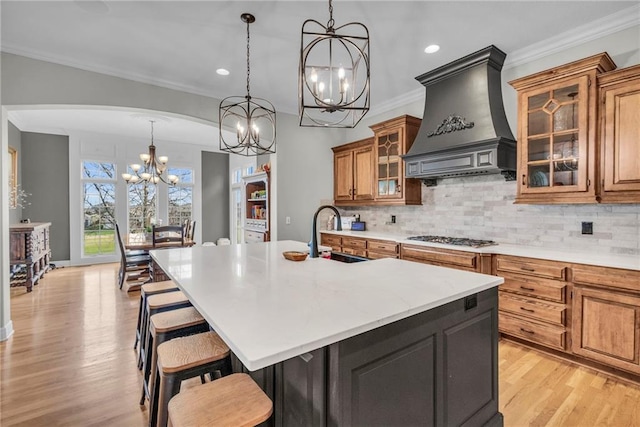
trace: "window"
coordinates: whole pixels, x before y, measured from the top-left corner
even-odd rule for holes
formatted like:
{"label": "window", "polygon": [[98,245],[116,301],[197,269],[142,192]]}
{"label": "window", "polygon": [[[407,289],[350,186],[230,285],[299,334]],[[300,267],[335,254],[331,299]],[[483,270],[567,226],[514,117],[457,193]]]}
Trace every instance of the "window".
{"label": "window", "polygon": [[144,241],[145,232],[151,232],[156,216],[157,196],[156,185],[145,181],[140,181],[136,183],[128,185],[128,232],[130,241]]}
{"label": "window", "polygon": [[188,168],[169,168],[167,173],[178,176],[179,180],[176,185],[168,187],[168,217],[169,225],[180,225],[184,224],[185,220],[191,220],[193,208],[193,170]]}
{"label": "window", "polygon": [[115,204],[116,170],[115,164],[89,161],[82,161],[83,212],[84,216],[83,227],[83,256],[113,255],[116,249],[115,234]]}

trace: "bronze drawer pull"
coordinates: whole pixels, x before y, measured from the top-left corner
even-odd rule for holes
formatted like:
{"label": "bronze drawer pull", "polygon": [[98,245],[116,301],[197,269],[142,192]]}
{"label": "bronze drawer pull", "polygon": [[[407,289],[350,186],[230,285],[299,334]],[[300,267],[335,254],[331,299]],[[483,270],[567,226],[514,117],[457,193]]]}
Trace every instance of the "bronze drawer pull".
{"label": "bronze drawer pull", "polygon": [[521,270],[532,272],[535,272],[535,269],[530,267],[522,266],[521,265]]}
{"label": "bronze drawer pull", "polygon": [[521,331],[529,334],[535,334],[535,332],[529,330],[523,329],[525,328],[520,328]]}
{"label": "bronze drawer pull", "polygon": [[521,310],[532,313],[535,313],[535,311],[531,309],[523,308],[525,307],[520,307]]}
{"label": "bronze drawer pull", "polygon": [[520,289],[531,292],[534,292],[535,290],[534,288],[530,288],[522,286],[520,286]]}

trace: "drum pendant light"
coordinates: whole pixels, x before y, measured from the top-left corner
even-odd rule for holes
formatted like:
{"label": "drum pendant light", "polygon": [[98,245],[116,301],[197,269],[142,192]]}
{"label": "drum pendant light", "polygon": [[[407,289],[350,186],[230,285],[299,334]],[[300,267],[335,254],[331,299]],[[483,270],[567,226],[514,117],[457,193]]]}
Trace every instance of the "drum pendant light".
{"label": "drum pendant light", "polygon": [[[231,96],[222,100],[219,107],[219,130],[220,150],[227,152],[248,156],[275,153],[276,149],[276,112],[274,106],[264,99],[251,97],[250,92],[250,36],[249,25],[255,21],[255,17],[248,13],[241,14],[241,20],[247,24],[247,48],[246,52],[247,62],[247,82],[246,86],[247,92],[246,96]],[[223,128],[233,129],[233,135],[225,137]]]}
{"label": "drum pendant light", "polygon": [[300,126],[330,127],[353,128],[369,110],[370,93],[369,33],[366,26],[360,23],[353,22],[338,27],[334,26],[332,1],[329,0],[329,20],[326,26],[311,18],[304,22],[302,28],[299,73],[299,104]]}

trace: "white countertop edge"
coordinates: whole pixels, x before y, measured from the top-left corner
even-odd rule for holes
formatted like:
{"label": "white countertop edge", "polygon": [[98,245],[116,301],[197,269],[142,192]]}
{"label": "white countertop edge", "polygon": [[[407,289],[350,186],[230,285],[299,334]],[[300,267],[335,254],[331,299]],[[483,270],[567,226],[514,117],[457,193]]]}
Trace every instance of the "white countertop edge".
{"label": "white countertop edge", "polygon": [[[236,347],[230,337],[226,336],[223,329],[218,326],[207,314],[206,310],[198,304],[190,294],[182,287],[177,279],[168,272],[164,272],[169,277],[189,299],[194,307],[200,312],[211,327],[216,331],[247,369],[254,371],[276,364],[311,351],[336,343],[340,341],[377,328],[441,306],[473,294],[481,292],[498,286],[504,282],[503,278],[496,276],[486,276],[489,280],[482,284],[465,290],[413,308],[372,322],[367,323],[333,334],[325,336],[320,339],[308,342],[302,345],[282,350],[272,356],[251,360]],[[156,262],[155,249],[149,252]]]}
{"label": "white countertop edge", "polygon": [[485,254],[495,254],[516,256],[580,264],[634,270],[640,271],[640,256],[620,254],[595,253],[576,250],[569,251],[530,246],[499,243],[495,245],[476,248],[464,246],[442,244],[410,240],[405,236],[365,231],[352,231],[320,230],[321,233],[334,234],[344,236],[393,241],[397,243],[406,244]]}
{"label": "white countertop edge", "polygon": [[248,360],[245,355],[232,347],[232,344],[227,341],[222,333],[218,332],[215,325],[207,320],[214,330],[216,330],[229,346],[237,357],[241,360],[244,366],[251,371],[255,371],[284,361],[355,336],[412,316],[441,306],[451,302],[456,301],[467,296],[493,288],[503,283],[505,280],[497,276],[496,279],[482,286],[479,286],[472,289],[468,289],[458,294],[452,295],[410,310],[369,323],[335,334],[327,336],[315,341],[309,342],[303,345],[290,348],[272,356],[254,360]]}

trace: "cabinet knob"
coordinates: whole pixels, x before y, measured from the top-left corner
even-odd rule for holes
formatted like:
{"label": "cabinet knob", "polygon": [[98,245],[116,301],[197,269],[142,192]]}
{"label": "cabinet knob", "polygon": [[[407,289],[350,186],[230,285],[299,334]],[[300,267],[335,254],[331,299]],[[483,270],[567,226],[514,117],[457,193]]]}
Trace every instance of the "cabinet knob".
{"label": "cabinet knob", "polygon": [[526,176],[524,173],[522,176],[522,185],[526,185]]}
{"label": "cabinet knob", "polygon": [[353,191],[353,192],[354,197],[357,193],[356,190],[358,189],[354,188]]}

